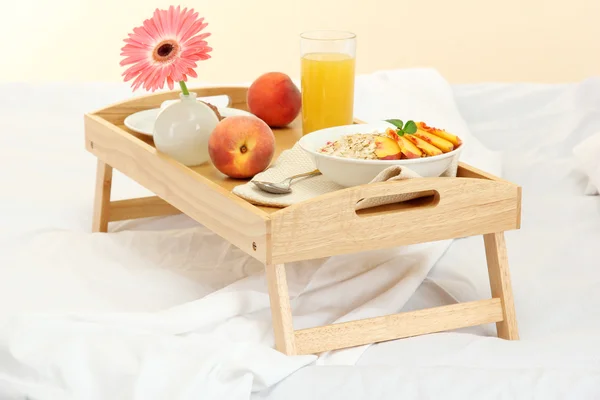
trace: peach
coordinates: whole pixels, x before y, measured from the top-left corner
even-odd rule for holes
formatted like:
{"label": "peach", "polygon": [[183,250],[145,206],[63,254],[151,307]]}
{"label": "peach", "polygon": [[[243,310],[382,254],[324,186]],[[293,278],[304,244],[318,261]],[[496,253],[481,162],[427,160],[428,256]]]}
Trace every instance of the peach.
{"label": "peach", "polygon": [[402,147],[402,154],[408,159],[414,158],[418,158],[422,157],[423,153],[420,149],[405,137],[406,135],[399,137],[400,142]]}
{"label": "peach", "polygon": [[423,130],[430,133],[442,138],[452,143],[455,148],[459,147],[462,143],[462,140],[457,136],[449,133],[442,129],[437,128],[428,126],[425,122],[417,122],[417,126],[419,130]]}
{"label": "peach", "polygon": [[209,137],[208,147],[209,155],[214,166],[222,173],[232,178],[249,178],[264,170],[269,166],[275,152],[275,137],[270,127],[263,121],[257,117],[244,115],[227,117],[219,122]]}
{"label": "peach", "polygon": [[299,90],[287,74],[276,72],[269,72],[262,75],[255,80],[248,89],[247,100],[249,111],[261,119],[271,127],[282,127],[288,125],[299,115],[301,108],[301,95]]}
{"label": "peach", "polygon": [[401,159],[401,149],[396,141],[388,137],[376,137],[375,140],[375,154],[379,160],[396,160]]}
{"label": "peach", "polygon": [[410,141],[403,136],[398,135],[395,129],[389,128],[385,130],[387,137],[397,142],[403,156],[407,159],[416,158],[420,158],[423,154],[420,149],[416,146]]}
{"label": "peach", "polygon": [[449,141],[441,137],[437,136],[433,134],[420,129],[418,129],[414,134],[414,135],[427,142],[442,150],[442,152],[446,153],[454,150],[454,145]]}
{"label": "peach", "polygon": [[405,137],[415,145],[421,150],[428,156],[434,156],[438,155],[443,154],[442,150],[441,150],[433,145],[414,135],[410,134],[402,136]]}

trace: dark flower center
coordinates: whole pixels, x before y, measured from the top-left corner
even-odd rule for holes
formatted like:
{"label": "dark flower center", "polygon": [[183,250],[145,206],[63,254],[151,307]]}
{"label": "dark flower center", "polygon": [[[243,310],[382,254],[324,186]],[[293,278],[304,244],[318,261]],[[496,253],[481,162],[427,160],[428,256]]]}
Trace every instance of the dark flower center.
{"label": "dark flower center", "polygon": [[176,40],[167,39],[157,44],[153,51],[153,59],[158,62],[165,63],[163,62],[168,62],[177,56],[179,52],[179,45]]}
{"label": "dark flower center", "polygon": [[173,45],[169,43],[164,43],[166,44],[162,44],[157,50],[157,54],[161,57],[165,57],[167,56],[173,51],[174,47]]}

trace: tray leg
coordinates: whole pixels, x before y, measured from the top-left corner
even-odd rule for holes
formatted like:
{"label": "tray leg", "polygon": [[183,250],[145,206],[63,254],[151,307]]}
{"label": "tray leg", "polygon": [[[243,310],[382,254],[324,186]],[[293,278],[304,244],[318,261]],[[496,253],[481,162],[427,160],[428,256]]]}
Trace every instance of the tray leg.
{"label": "tray leg", "polygon": [[277,350],[287,355],[296,355],[295,336],[293,325],[291,309],[286,279],[285,264],[266,264],[266,276],[270,300],[270,305],[272,317],[272,322],[274,331],[275,347]]}
{"label": "tray leg", "polygon": [[97,165],[95,195],[92,226],[92,232],[107,232],[109,219],[110,198],[112,181],[112,176],[113,168],[99,159],[98,158]]}
{"label": "tray leg", "polygon": [[484,240],[492,297],[501,299],[503,315],[503,320],[496,323],[498,337],[509,340],[518,340],[519,338],[510,277],[504,232],[484,234]]}

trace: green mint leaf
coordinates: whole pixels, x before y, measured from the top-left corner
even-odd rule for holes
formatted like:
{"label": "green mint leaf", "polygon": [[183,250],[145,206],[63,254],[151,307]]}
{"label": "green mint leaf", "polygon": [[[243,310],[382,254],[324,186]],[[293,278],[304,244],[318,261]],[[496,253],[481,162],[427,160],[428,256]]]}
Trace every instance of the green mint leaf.
{"label": "green mint leaf", "polygon": [[402,136],[406,133],[405,132],[403,129],[399,128],[396,132],[396,133],[398,136]]}
{"label": "green mint leaf", "polygon": [[402,121],[398,119],[388,119],[390,120],[385,120],[385,121],[390,123],[397,127],[397,128],[402,129],[403,125],[403,121]]}
{"label": "green mint leaf", "polygon": [[405,133],[412,134],[416,133],[417,131],[417,126],[415,122],[411,120],[410,120],[408,121],[407,121],[405,126],[404,129]]}

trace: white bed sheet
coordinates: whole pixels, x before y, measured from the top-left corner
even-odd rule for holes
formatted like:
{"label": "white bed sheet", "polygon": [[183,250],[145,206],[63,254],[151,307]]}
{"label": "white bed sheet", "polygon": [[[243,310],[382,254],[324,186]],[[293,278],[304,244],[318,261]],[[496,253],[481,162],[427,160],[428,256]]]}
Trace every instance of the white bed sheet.
{"label": "white bed sheet", "polygon": [[[255,392],[253,398],[353,398],[565,398],[590,399],[600,397],[600,265],[597,247],[600,242],[600,198],[584,196],[585,178],[575,171],[571,148],[600,127],[600,80],[592,79],[573,85],[470,85],[453,87],[458,106],[472,133],[491,149],[502,153],[503,177],[523,185],[523,228],[507,235],[521,342],[506,342],[493,337],[493,325],[378,344],[368,348],[354,366],[336,365],[335,356],[326,365],[307,365],[272,387]],[[1,258],[2,316],[29,311],[84,312],[152,312],[194,300],[240,279],[258,289],[247,293],[249,309],[263,302],[260,279],[252,278],[262,267],[183,216],[145,221],[117,223],[118,233],[86,249],[99,258],[97,266],[89,258],[80,266],[64,249],[90,244],[81,236],[89,230],[93,180],[82,181],[80,176],[94,177],[94,159],[80,150],[83,145],[79,125],[64,133],[71,139],[59,142],[43,134],[62,124],[55,113],[28,119],[29,129],[16,129],[14,120],[0,120],[4,150],[2,174],[2,244],[17,248],[22,243],[32,244],[53,239],[57,251],[46,254],[43,266],[35,254],[12,252],[20,259]],[[455,240],[403,310],[489,297],[489,292],[481,238]],[[71,117],[131,95],[125,85],[48,85],[44,87],[16,84],[2,86],[2,93],[34,89],[42,96],[29,98],[35,102],[65,89],[83,99],[53,106]],[[0,391],[6,398],[24,393],[9,377],[21,374],[35,377],[36,358],[36,348],[20,348],[15,355],[31,364],[16,366],[10,354],[0,354]],[[242,396],[253,386],[260,388],[262,379],[276,382],[284,378],[269,371],[263,376],[245,374],[244,364],[254,354],[242,345],[228,355],[241,358],[236,393]],[[190,364],[144,371],[137,384],[171,374],[183,382],[193,368],[194,358],[211,356],[201,352],[190,357]],[[96,374],[110,374],[111,361],[107,359],[99,371],[66,371],[65,380],[83,393]],[[149,194],[116,173],[114,194],[119,198]],[[56,169],[34,161],[31,152],[55,152],[58,161],[68,153],[73,157]],[[184,253],[187,259],[164,258],[152,251],[160,245],[182,255],[181,246],[198,250]],[[293,269],[293,282],[309,282],[316,267]],[[295,370],[298,362],[309,364],[313,359],[289,360],[272,353],[272,362]],[[384,263],[397,253],[382,252],[370,263],[394,274]],[[31,147],[23,146],[24,137],[12,138],[6,132],[30,135]],[[228,325],[244,333],[244,321],[233,318]],[[119,372],[134,370],[138,360],[130,359],[131,365],[119,365]],[[40,398],[71,398],[57,390]],[[71,181],[78,184],[71,192],[56,191]],[[59,361],[81,357],[74,353],[55,355]],[[264,325],[258,335],[270,335],[270,326]],[[80,347],[101,354],[103,347],[84,347]],[[8,102],[6,107],[16,109],[24,104]],[[56,344],[64,333],[57,324]],[[11,334],[9,325],[4,325],[2,335]],[[110,342],[111,324],[103,340]],[[406,278],[397,271],[393,279]],[[165,227],[171,230],[168,239],[164,234]],[[177,269],[192,264],[195,269]],[[125,229],[144,230],[133,234]],[[174,392],[172,398],[185,398]]]}
{"label": "white bed sheet", "polygon": [[583,141],[575,146],[573,152],[578,162],[580,170],[589,178],[585,193],[588,195],[600,195],[600,132],[597,133],[587,138]]}
{"label": "white bed sheet", "polygon": [[[600,196],[584,196],[587,179],[578,169],[572,151],[574,146],[600,129],[600,79],[589,79],[580,83],[559,85],[521,84],[487,84],[457,85],[453,87],[457,103],[473,134],[491,149],[502,152],[503,177],[523,186],[522,230],[507,233],[508,252],[521,340],[517,342],[505,342],[489,336],[495,328],[489,326],[471,328],[455,333],[443,333],[377,344],[365,352],[355,367],[340,366],[306,367],[256,398],[300,398],[357,399],[366,398],[389,399],[405,398],[466,399],[600,399],[600,213]],[[408,304],[405,309],[428,307],[437,297],[441,305],[449,300],[440,298],[440,287],[451,300],[467,301],[490,297],[482,238],[474,237],[454,241],[416,293],[415,299],[429,299],[428,303]]]}

